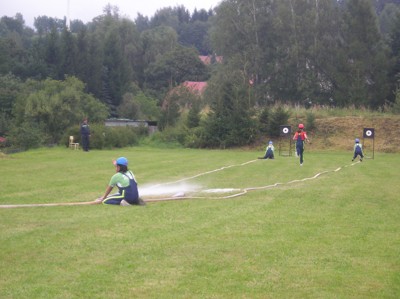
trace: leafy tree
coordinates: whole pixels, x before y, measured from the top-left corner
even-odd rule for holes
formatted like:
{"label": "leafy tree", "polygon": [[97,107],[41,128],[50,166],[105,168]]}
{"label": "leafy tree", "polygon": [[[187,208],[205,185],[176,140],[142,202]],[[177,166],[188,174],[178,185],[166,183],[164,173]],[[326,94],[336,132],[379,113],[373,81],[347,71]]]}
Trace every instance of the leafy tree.
{"label": "leafy tree", "polygon": [[309,132],[315,131],[316,127],[316,123],[315,121],[316,117],[314,113],[310,112],[309,111],[306,115],[306,127]]}
{"label": "leafy tree", "polygon": [[11,74],[6,74],[8,75],[0,76],[0,113],[4,113],[8,116],[11,116],[14,102],[15,102],[18,95],[22,88],[22,84],[20,79],[15,76]]}
{"label": "leafy tree", "polygon": [[7,135],[11,127],[12,119],[12,118],[3,112],[0,112],[0,136],[2,137]]}
{"label": "leafy tree", "polygon": [[[104,73],[105,77],[103,79],[103,87],[108,89],[107,92],[111,97],[101,99],[111,108],[111,114],[115,116],[115,110],[122,100],[122,96],[130,83],[131,77],[131,71],[128,67],[126,58],[124,55],[122,41],[117,28],[112,28],[107,34],[105,38],[104,53],[104,65],[106,72]],[[105,79],[107,83],[104,82]]]}
{"label": "leafy tree", "polygon": [[265,133],[266,132],[268,131],[270,118],[270,112],[268,108],[266,106],[261,112],[259,118],[260,127],[260,131]]}
{"label": "leafy tree", "polygon": [[144,66],[142,56],[143,52],[142,45],[140,42],[140,34],[135,25],[132,21],[126,19],[122,19],[119,25],[119,35],[121,36],[121,40],[123,52],[127,64],[131,74],[131,80],[138,82],[143,78],[142,74]]}
{"label": "leafy tree", "polygon": [[140,33],[146,30],[150,29],[149,18],[146,16],[141,15],[143,14],[138,13],[136,18],[135,19],[135,24],[137,28]]}
{"label": "leafy tree", "polygon": [[18,76],[26,77],[26,73],[28,58],[28,49],[31,43],[32,35],[32,30],[24,26],[24,22],[22,15],[18,14],[13,18],[7,17],[5,16],[0,19],[0,74],[6,74],[10,72]]}
{"label": "leafy tree", "polygon": [[379,16],[385,8],[386,6],[390,6],[391,4],[400,5],[400,0],[375,0],[373,1],[375,8],[376,12]]}
{"label": "leafy tree", "polygon": [[60,44],[59,40],[60,38],[58,33],[56,27],[53,27],[51,31],[46,37],[46,44],[45,42],[46,47],[44,55],[44,60],[46,64],[47,64],[50,71],[49,75],[54,79],[62,79],[62,77],[60,78],[59,75],[59,69],[60,55],[61,57],[60,50]]}
{"label": "leafy tree", "polygon": [[209,14],[204,10],[198,11],[196,9],[191,17],[190,12],[183,6],[177,6],[172,8],[170,7],[158,10],[150,22],[151,24],[151,28],[156,28],[162,26],[173,28],[178,34],[180,44],[190,47],[195,46],[200,53],[207,54],[212,52],[207,42],[208,36],[207,31],[210,24],[208,21]]}
{"label": "leafy tree", "polygon": [[392,92],[393,90],[393,95],[388,98],[392,102],[397,101],[395,102],[399,103],[398,99],[399,89],[398,90],[400,79],[400,12],[397,12],[396,17],[391,26],[389,36],[389,42],[391,61],[391,66],[389,69],[389,75]]}
{"label": "leafy tree", "polygon": [[90,38],[86,26],[77,32],[76,45],[76,76],[83,81],[90,77],[90,61],[91,57],[90,52]]}
{"label": "leafy tree", "polygon": [[1,17],[0,22],[0,34],[3,36],[10,32],[15,32],[19,34],[19,35],[23,35],[24,29],[24,22],[21,15],[20,14],[13,18],[5,16]]}
{"label": "leafy tree", "polygon": [[235,86],[230,82],[223,82],[215,99],[212,103],[211,109],[212,109],[204,123],[204,129],[203,144],[207,146],[224,148],[234,146],[239,146],[251,143],[256,136],[255,128],[255,124],[249,114],[248,110],[244,109],[243,101],[241,101],[245,92],[240,86]]}
{"label": "leafy tree", "polygon": [[210,31],[211,44],[216,53],[224,57],[224,63],[230,64],[235,71],[240,71],[242,76],[242,84],[248,84],[251,79],[255,87],[259,85],[264,85],[263,88],[256,88],[253,90],[259,92],[253,96],[258,100],[265,98],[268,91],[266,85],[271,79],[271,74],[276,63],[274,59],[276,44],[276,40],[274,34],[273,1],[250,0],[252,1],[223,1],[216,9],[217,18],[214,19],[214,24]]}
{"label": "leafy tree", "polygon": [[186,48],[181,46],[177,46],[171,51],[160,57],[154,64],[150,64],[145,76],[154,84],[151,87],[155,89],[165,88],[171,88],[185,81],[205,81],[207,78],[207,70],[205,65],[201,61],[198,56],[198,53],[193,49]]}
{"label": "leafy tree", "polygon": [[166,128],[174,126],[177,122],[179,118],[180,114],[180,107],[178,102],[179,98],[177,95],[172,95],[172,96],[168,98],[168,100],[164,102],[161,112],[160,118],[158,124],[159,129],[161,130],[165,130]]}
{"label": "leafy tree", "polygon": [[88,88],[105,103],[109,106],[112,116],[116,116],[116,107],[121,103],[123,94],[129,91],[129,86],[133,80],[141,80],[142,64],[141,54],[142,52],[139,34],[134,23],[126,18],[121,17],[119,13],[119,7],[108,5],[104,9],[104,14],[94,19],[89,29],[89,35],[91,40],[89,53],[91,58],[90,65],[91,75],[94,76],[90,83],[88,81]]}
{"label": "leafy tree", "polygon": [[157,100],[148,96],[147,96],[142,92],[138,92],[134,97],[134,99],[137,104],[140,108],[140,117],[149,120],[157,120],[160,116],[160,109],[157,105]]}
{"label": "leafy tree", "polygon": [[290,113],[283,108],[282,106],[278,106],[271,114],[270,118],[268,134],[273,137],[278,137],[280,133],[280,126],[283,125],[287,124],[290,116]]}
{"label": "leafy tree", "polygon": [[170,51],[176,47],[178,43],[178,37],[176,32],[173,28],[164,26],[160,26],[155,28],[143,31],[141,34],[141,40],[143,45],[144,61],[145,65],[149,65],[151,63],[156,61],[158,57]]}
{"label": "leafy tree", "polygon": [[206,22],[210,19],[209,18],[213,16],[213,11],[211,8],[208,12],[204,9],[197,10],[196,7],[193,12],[191,17],[191,21],[192,23],[200,21],[201,22]]}
{"label": "leafy tree", "polygon": [[41,16],[34,18],[34,26],[40,36],[44,35],[49,34],[54,30],[57,32],[61,32],[64,29],[65,25],[65,21],[60,19],[44,16]]}
{"label": "leafy tree", "polygon": [[12,50],[12,46],[10,44],[5,38],[1,38],[0,41],[0,74],[5,74],[9,73],[12,68],[13,64],[12,53],[11,55]]}
{"label": "leafy tree", "polygon": [[63,77],[66,75],[76,75],[77,61],[77,53],[78,55],[77,48],[76,39],[69,30],[65,27],[61,33],[60,42],[60,69],[59,67],[60,72],[59,77]]}
{"label": "leafy tree", "polygon": [[81,20],[70,20],[70,31],[73,33],[77,33],[83,30],[86,30],[87,27],[86,26]]}
{"label": "leafy tree", "polygon": [[17,126],[13,126],[9,133],[8,137],[8,141],[11,145],[14,148],[26,150],[33,148],[37,148],[41,146],[45,141],[45,137],[42,130],[38,124],[32,121],[27,121]]}
{"label": "leafy tree", "polygon": [[285,0],[276,3],[275,10],[275,40],[276,44],[275,63],[270,81],[272,95],[282,100],[294,102],[302,102],[309,97],[313,102],[325,103],[332,97],[332,68],[337,60],[338,34],[338,28],[339,14],[337,1],[327,0],[301,1]]}
{"label": "leafy tree", "polygon": [[205,22],[197,21],[195,22],[185,23],[180,26],[179,31],[179,42],[184,46],[191,47],[195,47],[201,54],[206,55],[212,52],[207,42],[208,36],[208,31],[210,27],[209,23]]}
{"label": "leafy tree", "polygon": [[388,65],[387,52],[382,41],[377,24],[377,17],[373,8],[369,0],[356,0],[352,1],[346,1],[346,8],[343,18],[343,44],[339,51],[339,55],[345,58],[338,61],[338,67],[342,69],[342,75],[340,81],[336,83],[335,98],[340,105],[355,104],[357,107],[362,105],[376,107],[383,105],[388,93],[387,69]]}
{"label": "leafy tree", "polygon": [[33,40],[31,46],[27,50],[27,58],[25,62],[25,66],[26,70],[23,76],[19,75],[20,79],[25,79],[29,78],[38,80],[50,77],[54,74],[51,70],[55,68],[46,63],[46,58],[47,42],[45,38],[40,37]]}
{"label": "leafy tree", "polygon": [[180,21],[179,18],[180,17],[178,13],[179,9],[175,9],[171,7],[166,7],[160,9],[156,11],[155,15],[151,18],[150,23],[152,28],[156,28],[162,26],[170,27],[174,29],[176,31],[178,30]]}
{"label": "leafy tree", "polygon": [[20,79],[11,74],[7,74],[9,75],[0,76],[0,136],[3,136],[7,134],[11,127],[12,119],[12,111],[14,103],[17,99],[18,95],[22,88],[22,84]]}
{"label": "leafy tree", "polygon": [[194,102],[196,103],[193,103],[190,110],[189,111],[187,119],[187,127],[190,128],[195,128],[199,126],[200,124],[200,105],[198,102]]}
{"label": "leafy tree", "polygon": [[[104,87],[105,78],[104,74],[106,73],[103,63],[104,56],[103,51],[102,44],[95,34],[88,33],[88,55],[89,56],[85,57],[85,51],[79,53],[79,60],[87,58],[84,63],[85,63],[86,67],[82,70],[78,68],[79,78],[87,84],[87,89],[96,97],[103,100],[103,102],[107,102],[103,96],[104,94],[103,90],[109,90]],[[82,44],[78,44],[79,48]]]}
{"label": "leafy tree", "polygon": [[381,34],[386,37],[389,35],[395,25],[396,19],[398,18],[398,14],[400,14],[400,5],[392,3],[387,3],[383,8],[383,9],[379,15],[379,25]]}
{"label": "leafy tree", "polygon": [[397,87],[396,91],[395,92],[395,100],[393,106],[393,112],[397,114],[400,114],[400,87]]}
{"label": "leafy tree", "polygon": [[65,130],[69,127],[75,124],[79,124],[83,117],[89,117],[93,122],[102,121],[107,117],[107,111],[106,107],[90,95],[84,92],[84,84],[74,77],[68,77],[63,81],[57,81],[49,79],[41,82],[32,80],[29,80],[25,83],[23,91],[18,97],[14,111],[16,117],[15,121],[16,126],[22,126],[25,124],[38,124],[37,128],[41,130],[43,135],[47,138],[46,142],[51,143],[55,143],[59,142]]}
{"label": "leafy tree", "polygon": [[123,118],[132,119],[136,119],[139,117],[140,113],[140,109],[139,105],[135,102],[133,93],[126,93],[123,97],[121,104],[118,106],[117,111],[119,117]]}

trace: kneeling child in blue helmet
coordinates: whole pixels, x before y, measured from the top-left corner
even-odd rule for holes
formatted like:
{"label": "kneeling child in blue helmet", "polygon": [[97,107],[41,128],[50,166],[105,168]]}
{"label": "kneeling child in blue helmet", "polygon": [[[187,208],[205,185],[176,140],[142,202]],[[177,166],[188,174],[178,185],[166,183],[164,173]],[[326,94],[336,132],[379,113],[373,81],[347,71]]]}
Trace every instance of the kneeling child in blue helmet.
{"label": "kneeling child in blue helmet", "polygon": [[271,141],[269,141],[268,145],[267,145],[264,157],[259,157],[259,159],[274,159],[274,149],[273,142]]}
{"label": "kneeling child in blue helmet", "polygon": [[[121,157],[113,161],[116,172],[111,178],[104,195],[96,200],[96,202],[105,204],[114,205],[120,205],[124,206],[133,205],[143,205],[144,203],[139,197],[138,186],[134,175],[132,171],[128,170],[128,161],[125,157]],[[118,188],[118,193],[113,194],[109,195],[112,190],[115,186]]]}

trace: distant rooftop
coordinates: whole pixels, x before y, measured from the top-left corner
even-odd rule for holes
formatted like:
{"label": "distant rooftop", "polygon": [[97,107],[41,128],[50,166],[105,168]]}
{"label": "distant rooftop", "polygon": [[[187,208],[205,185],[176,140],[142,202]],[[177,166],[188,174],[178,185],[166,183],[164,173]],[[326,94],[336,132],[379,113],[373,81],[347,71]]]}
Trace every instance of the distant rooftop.
{"label": "distant rooftop", "polygon": [[[212,63],[212,57],[214,56],[210,55],[206,55],[208,56],[199,56],[200,59],[204,64],[209,65]],[[221,56],[215,56],[215,62],[218,63],[222,63],[223,57]]]}
{"label": "distant rooftop", "polygon": [[207,82],[188,81],[187,81],[186,81],[181,84],[193,92],[195,92],[199,94],[202,94],[206,88],[207,86]]}

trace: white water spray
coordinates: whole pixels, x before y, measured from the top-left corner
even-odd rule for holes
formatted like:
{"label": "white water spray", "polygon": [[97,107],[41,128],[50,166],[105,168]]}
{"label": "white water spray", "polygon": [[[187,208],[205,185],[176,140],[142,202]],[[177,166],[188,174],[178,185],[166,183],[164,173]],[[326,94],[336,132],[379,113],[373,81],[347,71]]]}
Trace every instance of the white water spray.
{"label": "white water spray", "polygon": [[169,196],[178,197],[185,196],[185,194],[195,192],[201,190],[201,186],[193,184],[183,183],[176,183],[172,184],[167,184],[147,185],[139,186],[139,195],[142,197],[148,197]]}

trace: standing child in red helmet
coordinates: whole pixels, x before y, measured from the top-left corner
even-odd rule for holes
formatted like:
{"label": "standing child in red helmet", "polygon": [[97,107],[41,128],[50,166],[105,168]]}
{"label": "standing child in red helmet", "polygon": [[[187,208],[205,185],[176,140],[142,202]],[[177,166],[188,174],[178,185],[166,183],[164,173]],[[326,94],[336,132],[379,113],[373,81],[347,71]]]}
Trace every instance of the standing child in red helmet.
{"label": "standing child in red helmet", "polygon": [[293,138],[296,142],[296,152],[298,157],[299,155],[300,159],[300,166],[304,165],[303,164],[304,142],[309,141],[307,135],[307,134],[304,130],[304,126],[303,124],[299,124],[298,127],[298,129]]}

